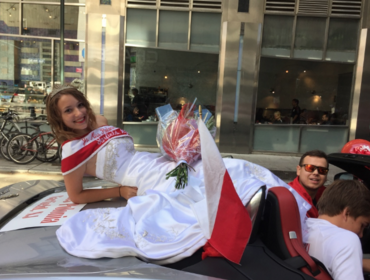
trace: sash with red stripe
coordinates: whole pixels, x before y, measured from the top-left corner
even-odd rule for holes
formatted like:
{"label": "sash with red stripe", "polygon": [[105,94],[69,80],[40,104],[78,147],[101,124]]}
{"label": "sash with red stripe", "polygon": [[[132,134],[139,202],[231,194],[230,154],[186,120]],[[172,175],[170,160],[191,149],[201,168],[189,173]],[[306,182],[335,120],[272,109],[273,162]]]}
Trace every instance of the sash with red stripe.
{"label": "sash with red stripe", "polygon": [[62,146],[62,153],[61,170],[63,175],[68,174],[75,170],[91,158],[112,139],[123,137],[131,137],[127,132],[119,128],[111,126],[104,126],[99,128],[80,138],[72,140],[65,141]]}

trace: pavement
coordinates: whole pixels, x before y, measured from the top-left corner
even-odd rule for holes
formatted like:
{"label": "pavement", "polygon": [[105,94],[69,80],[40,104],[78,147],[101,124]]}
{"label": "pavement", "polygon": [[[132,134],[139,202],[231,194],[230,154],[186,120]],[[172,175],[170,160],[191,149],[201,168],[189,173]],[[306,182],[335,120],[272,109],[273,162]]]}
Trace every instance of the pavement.
{"label": "pavement", "polygon": [[[62,181],[63,179],[60,168],[60,162],[57,160],[51,163],[44,163],[37,160],[25,165],[20,165],[7,160],[3,158],[0,158],[0,188],[17,182],[39,179],[38,180],[44,179]],[[292,181],[296,176],[296,167],[299,161],[300,157],[296,156],[284,155],[258,154],[231,154],[222,154],[223,157],[231,157],[246,160],[262,166],[272,171],[273,173],[286,182]],[[331,165],[329,168],[328,179],[326,184],[330,184],[333,180],[335,174],[343,171],[336,167]],[[159,150],[154,148],[135,148],[140,151],[159,152]],[[86,177],[83,182],[94,180],[97,178],[91,177]]]}

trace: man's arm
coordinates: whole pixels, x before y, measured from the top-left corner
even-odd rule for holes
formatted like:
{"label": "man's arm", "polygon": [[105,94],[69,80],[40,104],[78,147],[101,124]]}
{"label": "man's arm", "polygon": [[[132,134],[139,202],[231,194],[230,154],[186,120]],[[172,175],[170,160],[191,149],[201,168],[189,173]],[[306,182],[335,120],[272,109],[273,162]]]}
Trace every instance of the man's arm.
{"label": "man's arm", "polygon": [[370,273],[370,259],[363,259],[363,271]]}

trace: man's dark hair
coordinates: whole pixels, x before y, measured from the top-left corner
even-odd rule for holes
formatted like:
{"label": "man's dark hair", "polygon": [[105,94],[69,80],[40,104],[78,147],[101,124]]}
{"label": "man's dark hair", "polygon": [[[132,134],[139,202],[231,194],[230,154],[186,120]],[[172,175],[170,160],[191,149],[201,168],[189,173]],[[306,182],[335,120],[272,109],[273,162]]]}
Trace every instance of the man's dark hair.
{"label": "man's dark hair", "polygon": [[321,215],[325,214],[331,217],[335,216],[341,213],[344,209],[348,207],[349,215],[355,219],[361,216],[370,216],[370,191],[364,184],[359,181],[355,180],[335,180],[331,185],[326,188],[318,202],[317,206],[319,210],[319,214]]}
{"label": "man's dark hair", "polygon": [[138,89],[134,88],[131,89],[131,90],[133,94],[138,94]]}
{"label": "man's dark hair", "polygon": [[308,156],[313,157],[324,158],[326,161],[328,166],[328,161],[327,156],[323,151],[317,150],[311,150],[313,151],[309,151],[303,154],[300,159],[299,164],[301,166],[302,166],[304,159],[304,158]]}
{"label": "man's dark hair", "polygon": [[299,105],[299,101],[300,100],[296,99],[291,100],[296,103],[298,105]]}

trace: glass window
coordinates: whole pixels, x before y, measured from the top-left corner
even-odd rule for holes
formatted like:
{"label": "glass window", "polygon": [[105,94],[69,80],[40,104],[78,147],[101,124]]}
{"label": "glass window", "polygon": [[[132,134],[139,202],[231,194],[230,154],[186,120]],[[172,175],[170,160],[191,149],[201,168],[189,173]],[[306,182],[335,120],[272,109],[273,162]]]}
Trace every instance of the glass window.
{"label": "glass window", "polygon": [[[159,20],[159,47],[175,49],[182,49],[187,50],[188,38],[189,14],[189,12],[160,11]],[[176,24],[172,23],[176,22]]]}
{"label": "glass window", "polygon": [[19,34],[19,4],[9,3],[0,3],[0,33],[17,34]]}
{"label": "glass window", "polygon": [[219,51],[220,38],[221,18],[221,13],[207,13],[193,12],[192,15],[190,47],[191,50],[213,52],[218,53]]}
{"label": "glass window", "polygon": [[74,39],[85,40],[86,18],[85,7],[73,6],[65,6],[65,24],[64,37],[70,39]]}
{"label": "glass window", "polygon": [[[218,60],[218,55],[192,52],[160,50],[161,49],[139,48],[127,48],[126,56],[125,79],[125,106],[124,110],[125,116],[124,121],[141,121],[134,112],[135,107],[138,107],[139,112],[144,116],[144,120],[155,120],[155,107],[170,103],[173,108],[179,110],[186,103],[193,102],[197,97],[197,103],[207,108],[214,114],[215,110],[217,86]],[[137,92],[129,89],[136,88]]]}
{"label": "glass window", "polygon": [[329,28],[328,43],[327,47],[326,60],[352,62],[354,62],[356,58],[356,49],[358,40],[359,24],[359,20],[355,19],[349,19],[331,18]]}
{"label": "glass window", "polygon": [[[84,69],[84,58],[82,54],[82,50],[85,45],[78,42],[64,41],[64,83],[77,83],[81,85],[81,91],[83,91]],[[54,82],[59,83],[61,79],[60,76],[60,41],[55,41],[54,50],[54,61],[55,65],[54,70]]]}
{"label": "glass window", "polygon": [[312,61],[262,57],[260,64],[254,134],[254,140],[253,149],[261,151],[290,152],[303,153],[309,150],[319,149],[329,153],[338,152],[347,141],[349,120],[349,111],[354,64]]}
{"label": "glass window", "polygon": [[129,44],[141,46],[156,46],[156,16],[157,10],[132,9],[127,9],[127,26],[126,43]]}
{"label": "glass window", "polygon": [[[352,79],[354,66],[353,64],[344,64],[328,62],[317,62],[272,58],[262,57],[260,67],[256,115],[256,123],[269,124],[288,124],[292,123],[296,124],[333,125],[348,125],[348,116],[351,92]],[[278,111],[281,123],[274,114]],[[298,104],[293,103],[293,99],[298,99]]]}
{"label": "glass window", "polygon": [[41,36],[52,37],[60,37],[60,7],[56,5],[45,5],[23,4],[23,17],[22,34],[25,35]]}
{"label": "glass window", "polygon": [[294,48],[294,57],[298,58],[317,59],[322,59],[325,33],[326,18],[318,18],[302,17],[297,18],[295,41]]}
{"label": "glass window", "polygon": [[[58,0],[37,0],[37,2],[56,2],[60,3],[60,1]],[[31,1],[36,2],[32,0],[23,0],[21,1],[28,2],[26,1]]]}
{"label": "glass window", "polygon": [[0,112],[6,111],[10,108],[16,111],[22,116],[27,117],[33,116],[45,113],[44,97],[47,89],[50,85],[51,60],[49,55],[51,46],[51,41],[46,39],[38,39],[4,36],[0,36]]}
{"label": "glass window", "polygon": [[264,24],[262,46],[262,55],[266,55],[284,57],[290,57],[290,53],[292,40],[292,34],[294,18],[286,16],[276,16],[266,15],[264,20]]}

